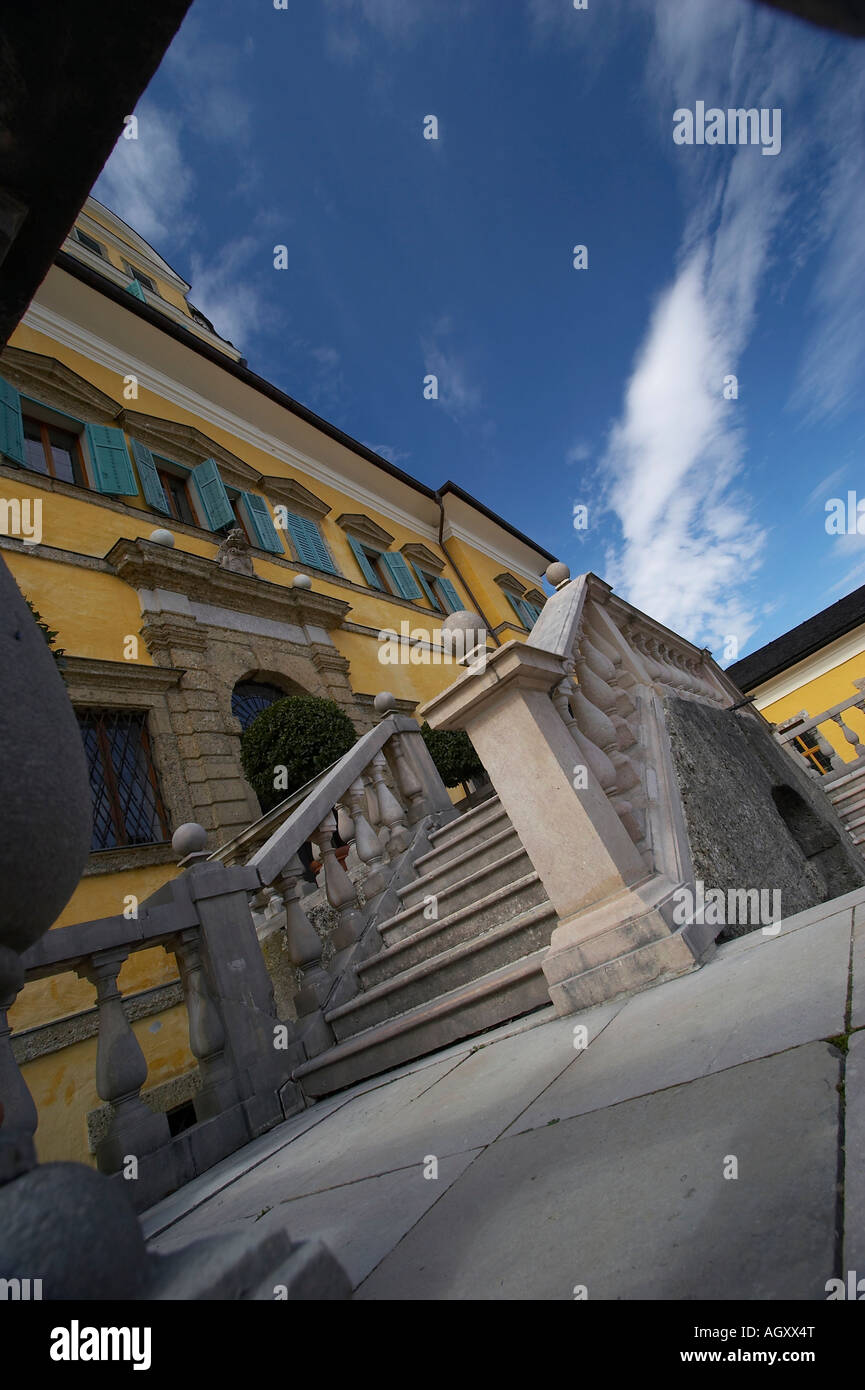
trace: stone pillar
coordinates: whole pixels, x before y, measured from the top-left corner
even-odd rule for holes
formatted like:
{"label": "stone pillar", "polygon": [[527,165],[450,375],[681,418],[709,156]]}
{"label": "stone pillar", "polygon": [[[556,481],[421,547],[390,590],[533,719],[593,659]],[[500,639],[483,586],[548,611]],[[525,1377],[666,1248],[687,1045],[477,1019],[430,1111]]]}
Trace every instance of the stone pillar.
{"label": "stone pillar", "polygon": [[[673,935],[660,909],[675,885],[652,875],[592,769],[581,764],[580,751],[550,697],[566,672],[566,658],[513,640],[490,655],[484,672],[469,673],[419,711],[432,727],[466,729],[559,917],[543,967],[554,1003],[562,1014],[585,1005],[581,975],[630,953],[639,945]],[[618,978],[600,997],[608,997],[629,987]],[[683,945],[679,954],[691,969],[695,956]]]}

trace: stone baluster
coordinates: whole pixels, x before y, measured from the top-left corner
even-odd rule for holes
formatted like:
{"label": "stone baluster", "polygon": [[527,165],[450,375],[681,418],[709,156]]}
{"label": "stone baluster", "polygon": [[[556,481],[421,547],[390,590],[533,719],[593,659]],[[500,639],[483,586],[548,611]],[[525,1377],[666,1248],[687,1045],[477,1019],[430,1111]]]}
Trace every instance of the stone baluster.
{"label": "stone baluster", "polygon": [[[35,1149],[33,1139],[38,1123],[37,1109],[14,1056],[7,1014],[18,993],[18,980],[0,1001],[0,1127],[4,1143],[0,1153],[0,1183],[35,1164]],[[9,976],[21,974],[18,956],[0,947],[0,956],[9,955]]]}
{"label": "stone baluster", "polygon": [[858,758],[865,752],[859,738],[858,734],[844,722],[843,711],[832,716],[833,722],[838,726],[846,741],[851,745],[855,757]]}
{"label": "stone baluster", "polygon": [[411,838],[404,819],[405,814],[401,805],[385,782],[387,763],[384,753],[380,751],[373,759],[371,766],[377,802],[382,822],[388,829],[387,848],[389,857],[393,858],[394,853],[401,853],[407,848]]}
{"label": "stone baluster", "polygon": [[639,784],[639,777],[626,753],[619,747],[616,727],[595,697],[600,695],[602,683],[578,656],[576,663],[580,681],[575,687],[572,700],[579,727],[585,735],[603,751],[613,764],[616,774],[616,790],[623,794]]}
{"label": "stone baluster", "polygon": [[323,819],[316,836],[320,848],[325,878],[325,888],[328,901],[339,915],[339,924],[333,935],[333,940],[337,950],[349,946],[357,940],[362,928],[362,915],[357,905],[356,891],[350,877],[338,859],[333,844],[333,837],[336,827],[336,816],[331,812]]}
{"label": "stone baluster", "polygon": [[101,1171],[120,1171],[129,1155],[139,1159],[170,1140],[167,1116],[153,1112],[141,1098],[140,1091],[147,1077],[147,1063],[126,1015],[117,982],[119,971],[128,954],[125,948],[98,951],[78,969],[78,974],[92,983],[97,992],[98,1030],[95,1088],[101,1099],[111,1105],[112,1113],[107,1136],[96,1145],[97,1161]]}
{"label": "stone baluster", "polygon": [[339,836],[344,845],[350,844],[355,839],[355,829],[353,821],[347,809],[340,803],[336,809],[337,822],[336,827]]}
{"label": "stone baluster", "polygon": [[571,700],[573,691],[571,677],[567,676],[557,685],[551,695],[551,699],[563,722],[571,734],[585,764],[592,772],[604,791],[609,796],[616,792],[616,771],[614,765],[604,752],[587,738],[581,731],[571,707]]}
{"label": "stone baluster", "polygon": [[[408,824],[415,825],[425,814],[423,785],[406,750],[402,733],[396,733],[388,742],[386,754],[391,762],[397,786],[406,805]],[[374,707],[381,719],[387,718],[396,706],[396,700],[392,693],[384,691],[378,694],[374,700]]]}
{"label": "stone baluster", "polygon": [[363,885],[366,901],[383,891],[386,885],[384,870],[386,859],[384,847],[363,812],[365,797],[365,787],[362,779],[358,778],[350,787],[346,796],[353,818],[355,830],[355,848],[359,859],[369,870]]}
{"label": "stone baluster", "polygon": [[202,1086],[194,1101],[197,1120],[205,1120],[223,1112],[236,1102],[238,1094],[224,1050],[226,1038],[222,1017],[213,999],[203,970],[199,929],[193,928],[181,932],[166,949],[173,949],[178,966],[187,1010],[190,1049],[198,1062]]}
{"label": "stone baluster", "polygon": [[362,775],[366,808],[366,819],[375,832],[383,849],[385,848],[389,837],[389,831],[382,820],[373,778],[369,768]]}
{"label": "stone baluster", "polygon": [[294,1005],[301,1028],[303,1047],[308,1058],[314,1057],[334,1044],[334,1036],[324,1017],[323,1011],[333,984],[322,964],[323,942],[302,908],[299,875],[302,867],[295,857],[283,872],[277,883],[285,906],[286,948],[290,961],[301,973],[301,985],[294,998]]}
{"label": "stone baluster", "polygon": [[588,667],[599,679],[603,680],[612,694],[614,708],[625,720],[635,712],[635,705],[627,691],[618,685],[618,673],[615,664],[596,643],[594,637],[584,634],[581,644],[581,651]]}

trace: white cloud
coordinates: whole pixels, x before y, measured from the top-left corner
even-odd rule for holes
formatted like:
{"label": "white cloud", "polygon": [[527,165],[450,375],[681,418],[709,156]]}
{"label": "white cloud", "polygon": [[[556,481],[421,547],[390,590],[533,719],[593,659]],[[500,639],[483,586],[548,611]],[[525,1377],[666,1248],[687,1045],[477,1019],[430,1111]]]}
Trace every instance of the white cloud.
{"label": "white cloud", "polygon": [[463,359],[446,340],[452,335],[453,327],[450,318],[444,315],[422,342],[425,375],[434,374],[438,383],[438,403],[457,424],[481,409],[481,393],[471,380],[469,371]]}
{"label": "white cloud", "polygon": [[242,349],[253,331],[258,332],[273,326],[277,313],[256,285],[244,275],[256,258],[265,258],[264,263],[271,264],[266,258],[268,250],[254,234],[246,234],[223,247],[215,258],[207,260],[195,251],[192,256],[190,280],[192,286],[190,298],[212,322],[217,333]]}
{"label": "white cloud", "polygon": [[93,190],[95,197],[107,205],[157,249],[171,236],[175,242],[190,238],[195,230],[194,221],[188,216],[196,181],[181,152],[178,120],[145,100],[138,108],[138,139],[119,139]]}
{"label": "white cloud", "polygon": [[[611,430],[604,465],[608,475],[607,501],[620,519],[622,542],[608,551],[608,576],[635,604],[683,634],[717,648],[727,634],[737,636],[740,650],[761,617],[748,593],[768,536],[743,485],[745,403],[723,398],[723,377],[736,374],[753,331],[761,295],[767,289],[780,231],[787,230],[796,195],[814,161],[819,130],[783,127],[782,154],[768,159],[752,146],[733,149],[673,147],[672,110],[704,98],[707,105],[780,107],[787,118],[816,98],[808,86],[815,63],[802,28],[752,6],[688,0],[680,5],[653,5],[654,33],[645,75],[654,109],[669,112],[670,159],[681,172],[690,210],[682,237],[677,274],[656,305],[626,390],[621,415]],[[830,182],[836,192],[825,236],[844,251],[819,277],[828,381],[838,382],[836,366],[861,284],[854,289],[854,267],[863,266],[861,188],[840,156]]]}

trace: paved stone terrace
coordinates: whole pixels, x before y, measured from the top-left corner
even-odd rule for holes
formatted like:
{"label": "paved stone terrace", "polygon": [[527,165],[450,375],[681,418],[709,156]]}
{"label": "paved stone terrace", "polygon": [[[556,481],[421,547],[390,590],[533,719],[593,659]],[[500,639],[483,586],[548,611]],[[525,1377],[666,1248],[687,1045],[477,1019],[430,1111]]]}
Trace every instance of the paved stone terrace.
{"label": "paved stone terrace", "polygon": [[[583,1284],[590,1300],[826,1299],[826,1280],[865,1267],[865,1030],[865,975],[865,889],[785,921],[774,938],[758,931],[724,946],[704,969],[651,990],[562,1020],[548,1009],[321,1101],[146,1212],[142,1224],[155,1249],[167,1251],[194,1238],[250,1226],[284,1226],[294,1238],[317,1235],[339,1256],[360,1299],[572,1299]],[[575,1050],[574,1028],[586,1027],[589,1046]],[[725,1178],[731,1155],[738,1161],[738,1178]],[[828,1042],[849,1034],[849,1052]]]}

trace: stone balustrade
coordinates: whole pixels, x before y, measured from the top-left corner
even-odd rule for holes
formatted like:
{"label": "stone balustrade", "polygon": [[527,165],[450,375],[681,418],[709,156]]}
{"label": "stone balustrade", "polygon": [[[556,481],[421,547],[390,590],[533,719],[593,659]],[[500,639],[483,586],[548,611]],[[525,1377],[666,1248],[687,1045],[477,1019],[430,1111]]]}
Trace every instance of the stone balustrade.
{"label": "stone balustrade", "polygon": [[[857,687],[857,693],[813,716],[804,711],[778,724],[775,729],[776,737],[792,755],[803,760],[810,775],[827,787],[865,762],[865,746],[859,732],[845,720],[845,713],[854,709],[865,716],[865,678],[853,682]],[[824,732],[832,726],[836,727],[853,752],[853,759],[843,760]]]}
{"label": "stone balustrade", "polygon": [[[620,599],[605,582],[590,573],[571,580],[566,566],[554,563],[545,576],[555,589],[525,643],[509,642],[488,656],[484,670],[468,672],[418,713],[434,728],[465,728],[471,739],[560,919],[544,964],[552,999],[563,1012],[597,1001],[582,978],[606,965],[619,971],[619,985],[592,983],[602,998],[627,986],[627,969],[672,973],[692,967],[713,948],[713,937],[695,925],[676,932],[672,920],[671,897],[676,887],[694,880],[691,856],[665,719],[665,702],[673,698],[727,710],[741,703],[742,695],[706,652]],[[631,952],[634,958],[626,968],[618,963]]]}

